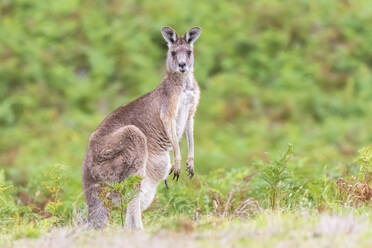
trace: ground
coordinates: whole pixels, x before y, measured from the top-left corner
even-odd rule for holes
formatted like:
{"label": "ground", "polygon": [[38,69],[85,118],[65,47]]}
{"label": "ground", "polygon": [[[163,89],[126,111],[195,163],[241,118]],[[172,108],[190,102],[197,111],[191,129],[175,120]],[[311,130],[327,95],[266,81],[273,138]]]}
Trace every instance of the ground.
{"label": "ground", "polygon": [[155,229],[150,226],[144,231],[136,232],[129,232],[117,226],[110,226],[102,231],[86,230],[81,226],[58,228],[52,230],[36,239],[22,239],[10,242],[3,248],[17,247],[22,248],[45,248],[80,247],[98,248],[129,247],[151,247],[155,248],[180,247],[277,247],[289,248],[294,247],[372,247],[372,227],[370,215],[365,214],[361,215],[351,213],[340,215],[334,215],[327,213],[318,214],[305,212],[287,213],[272,211],[265,211],[253,217],[249,218],[228,220],[214,217],[204,219],[200,224],[185,220],[180,222],[176,230]]}

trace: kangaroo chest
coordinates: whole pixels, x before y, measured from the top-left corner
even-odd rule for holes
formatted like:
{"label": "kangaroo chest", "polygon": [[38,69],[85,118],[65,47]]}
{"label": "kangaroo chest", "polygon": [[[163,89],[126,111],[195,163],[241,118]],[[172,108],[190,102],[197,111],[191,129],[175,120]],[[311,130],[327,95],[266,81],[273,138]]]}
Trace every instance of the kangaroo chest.
{"label": "kangaroo chest", "polygon": [[190,112],[191,109],[195,103],[195,101],[196,93],[194,89],[184,89],[181,94],[179,98],[177,116],[176,115],[177,136],[180,140],[186,127]]}

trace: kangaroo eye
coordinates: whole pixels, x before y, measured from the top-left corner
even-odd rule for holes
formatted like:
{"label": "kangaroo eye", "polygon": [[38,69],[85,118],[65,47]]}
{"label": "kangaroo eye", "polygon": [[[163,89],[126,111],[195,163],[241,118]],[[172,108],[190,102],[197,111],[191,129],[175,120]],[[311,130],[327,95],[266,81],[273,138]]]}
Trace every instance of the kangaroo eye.
{"label": "kangaroo eye", "polygon": [[176,56],[176,52],[174,51],[172,51],[171,54],[174,58]]}
{"label": "kangaroo eye", "polygon": [[191,50],[188,50],[187,53],[188,56],[191,56],[192,52]]}

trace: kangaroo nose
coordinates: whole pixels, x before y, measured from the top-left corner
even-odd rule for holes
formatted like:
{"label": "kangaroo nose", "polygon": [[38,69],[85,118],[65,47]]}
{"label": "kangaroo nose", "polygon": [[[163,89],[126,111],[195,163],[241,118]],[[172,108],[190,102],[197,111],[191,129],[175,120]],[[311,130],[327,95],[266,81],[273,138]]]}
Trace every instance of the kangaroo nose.
{"label": "kangaroo nose", "polygon": [[179,63],[179,66],[181,69],[185,68],[186,64],[187,63]]}

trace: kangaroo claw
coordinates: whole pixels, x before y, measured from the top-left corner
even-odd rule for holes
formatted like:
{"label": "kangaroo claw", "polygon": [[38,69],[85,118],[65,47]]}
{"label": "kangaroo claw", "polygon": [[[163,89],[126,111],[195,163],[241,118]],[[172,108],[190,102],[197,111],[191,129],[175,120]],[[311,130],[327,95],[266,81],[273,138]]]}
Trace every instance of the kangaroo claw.
{"label": "kangaroo claw", "polygon": [[186,169],[188,173],[189,178],[191,179],[194,175],[194,169],[191,167],[187,167]]}
{"label": "kangaroo claw", "polygon": [[178,183],[179,175],[179,174],[175,172],[173,178],[173,180],[177,179],[176,180]]}

